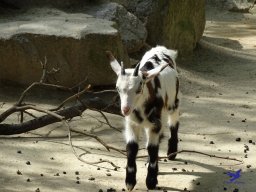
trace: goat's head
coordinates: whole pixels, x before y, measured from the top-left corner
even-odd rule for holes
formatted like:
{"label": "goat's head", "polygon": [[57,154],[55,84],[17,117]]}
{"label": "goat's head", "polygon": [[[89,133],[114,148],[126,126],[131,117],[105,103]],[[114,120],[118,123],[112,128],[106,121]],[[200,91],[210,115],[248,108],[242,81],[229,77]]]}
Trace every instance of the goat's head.
{"label": "goat's head", "polygon": [[112,54],[111,52],[107,51],[107,54],[109,58],[110,62],[110,64],[113,70],[117,75],[118,78],[116,84],[116,88],[119,94],[121,102],[121,111],[124,116],[128,116],[135,109],[138,102],[140,98],[143,93],[144,85],[149,81],[159,74],[168,64],[164,65],[161,65],[151,70],[147,71],[142,71],[139,69],[140,65],[138,63],[137,66],[133,69],[125,69],[122,62],[121,61],[121,66]]}

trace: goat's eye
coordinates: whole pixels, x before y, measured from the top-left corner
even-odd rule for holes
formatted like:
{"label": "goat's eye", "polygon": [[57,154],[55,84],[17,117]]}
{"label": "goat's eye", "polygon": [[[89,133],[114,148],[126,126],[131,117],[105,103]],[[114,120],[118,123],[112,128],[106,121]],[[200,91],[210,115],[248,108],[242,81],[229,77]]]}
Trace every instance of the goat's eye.
{"label": "goat's eye", "polygon": [[117,86],[116,88],[117,92],[120,92],[120,90]]}

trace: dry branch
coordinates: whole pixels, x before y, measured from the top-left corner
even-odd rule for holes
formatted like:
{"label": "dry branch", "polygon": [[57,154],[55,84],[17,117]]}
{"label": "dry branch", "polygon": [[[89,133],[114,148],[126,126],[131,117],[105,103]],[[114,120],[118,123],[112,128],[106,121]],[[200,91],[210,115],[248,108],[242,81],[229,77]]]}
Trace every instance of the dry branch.
{"label": "dry branch", "polygon": [[[181,153],[194,153],[204,155],[210,157],[222,159],[237,161],[241,163],[243,163],[243,161],[241,160],[239,160],[235,158],[226,157],[214,155],[198,151],[194,150],[181,150],[170,154],[167,156],[162,156],[157,159],[168,159],[168,158],[178,154]],[[136,158],[146,158],[149,156],[144,155],[146,156],[139,156]]]}

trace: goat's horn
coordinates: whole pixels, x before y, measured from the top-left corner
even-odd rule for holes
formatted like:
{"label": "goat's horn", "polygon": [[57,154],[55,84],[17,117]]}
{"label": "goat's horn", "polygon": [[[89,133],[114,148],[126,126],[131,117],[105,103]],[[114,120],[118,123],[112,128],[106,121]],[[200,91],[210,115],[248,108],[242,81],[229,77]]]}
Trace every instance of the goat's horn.
{"label": "goat's horn", "polygon": [[138,74],[140,63],[138,63],[135,68],[134,71],[133,76],[138,76]]}
{"label": "goat's horn", "polygon": [[125,75],[125,69],[123,63],[124,62],[121,62],[121,75]]}

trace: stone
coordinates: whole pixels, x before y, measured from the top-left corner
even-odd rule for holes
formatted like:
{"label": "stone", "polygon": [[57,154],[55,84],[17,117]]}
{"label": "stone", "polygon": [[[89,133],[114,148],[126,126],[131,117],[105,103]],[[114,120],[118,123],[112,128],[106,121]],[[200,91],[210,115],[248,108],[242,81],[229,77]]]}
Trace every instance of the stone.
{"label": "stone", "polygon": [[205,24],[205,0],[179,0],[181,1],[171,0],[168,1],[164,0],[157,0],[159,1],[151,0],[110,0],[121,4],[128,10],[138,17],[144,24],[148,32],[147,43],[152,46],[159,45],[164,45],[169,48],[173,48],[178,50],[181,55],[185,55],[191,53],[202,36],[204,30]]}
{"label": "stone", "polygon": [[240,12],[247,13],[254,8],[254,5],[256,2],[255,0],[222,0],[218,1],[214,0],[206,0],[206,2],[209,7],[212,6],[227,10],[235,12]]}
{"label": "stone", "polygon": [[147,20],[146,27],[148,31],[148,35],[147,42],[151,45],[163,44],[169,48],[177,49],[181,55],[191,54],[197,43],[202,36],[204,30],[205,24],[205,0],[178,0],[180,1],[171,0],[167,1],[163,0],[153,1],[153,8],[151,8],[151,12],[148,16]]}
{"label": "stone", "polygon": [[95,85],[113,85],[116,79],[116,74],[112,71],[105,53],[106,50],[111,50],[118,60],[123,60],[125,65],[129,65],[129,60],[126,49],[124,48],[119,34],[113,22],[96,18],[86,14],[80,13],[68,13],[52,8],[32,8],[27,11],[23,11],[22,13],[13,15],[13,14],[2,15],[0,22],[0,81],[18,84],[27,85],[40,80],[42,73],[40,61],[44,62],[47,57],[47,67],[50,71],[53,68],[60,68],[59,72],[54,75],[54,78],[49,76],[49,82],[57,84],[72,87],[87,78],[86,82]]}
{"label": "stone", "polygon": [[141,21],[134,15],[126,10],[126,8],[119,4],[112,2],[108,3],[95,4],[94,6],[91,5],[87,7],[86,12],[86,13],[98,18],[116,22],[118,31],[120,32],[121,38],[123,42],[123,43],[127,49],[128,53],[132,53],[137,51],[141,49],[144,45],[147,37],[147,31],[145,27]]}

